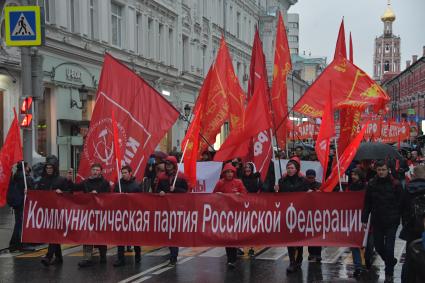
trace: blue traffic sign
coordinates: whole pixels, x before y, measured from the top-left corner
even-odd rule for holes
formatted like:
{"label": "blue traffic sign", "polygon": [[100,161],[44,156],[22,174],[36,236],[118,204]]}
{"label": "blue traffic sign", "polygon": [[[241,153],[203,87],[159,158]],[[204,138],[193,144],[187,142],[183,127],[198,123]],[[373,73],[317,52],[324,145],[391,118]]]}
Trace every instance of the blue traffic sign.
{"label": "blue traffic sign", "polygon": [[5,8],[5,17],[6,45],[11,46],[32,46],[41,45],[41,27],[40,6],[11,6]]}

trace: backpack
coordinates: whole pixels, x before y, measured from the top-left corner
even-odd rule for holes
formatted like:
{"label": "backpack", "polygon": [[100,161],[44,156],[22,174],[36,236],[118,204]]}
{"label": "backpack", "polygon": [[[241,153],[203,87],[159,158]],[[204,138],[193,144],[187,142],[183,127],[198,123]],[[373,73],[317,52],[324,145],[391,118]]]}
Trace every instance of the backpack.
{"label": "backpack", "polygon": [[416,231],[420,232],[425,231],[424,223],[425,213],[425,194],[421,194],[417,196],[411,201],[410,209],[411,215],[411,219],[414,220],[413,226],[415,230]]}

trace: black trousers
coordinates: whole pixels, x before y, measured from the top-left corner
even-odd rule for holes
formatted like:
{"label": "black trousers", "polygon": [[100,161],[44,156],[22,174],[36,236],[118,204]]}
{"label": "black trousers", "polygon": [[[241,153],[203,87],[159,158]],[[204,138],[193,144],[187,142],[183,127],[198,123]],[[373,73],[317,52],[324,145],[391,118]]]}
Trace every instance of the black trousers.
{"label": "black trousers", "polygon": [[322,247],[312,246],[313,247],[308,247],[308,251],[310,256],[321,257]]}
{"label": "black trousers", "polygon": [[378,227],[374,226],[373,234],[374,240],[375,248],[377,252],[385,263],[385,274],[389,275],[393,275],[395,265],[397,261],[394,257],[395,239],[398,226],[388,227],[384,228],[382,227]]}
{"label": "black trousers", "polygon": [[290,264],[301,264],[303,260],[303,247],[288,247],[288,252],[290,260]]}
{"label": "black trousers", "polygon": [[227,261],[231,263],[232,263],[236,262],[237,258],[237,250],[239,249],[231,247],[226,247],[225,250],[226,248]]}
{"label": "black trousers", "polygon": [[50,259],[54,257],[53,256],[54,254],[57,259],[62,259],[61,245],[59,244],[49,244],[48,249],[46,256],[46,257]]}
{"label": "black trousers", "polygon": [[23,212],[23,206],[22,206],[14,208],[14,211],[15,221],[13,233],[9,243],[9,246],[13,248],[20,248],[21,246],[21,234],[22,230]]}
{"label": "black trousers", "polygon": [[[124,256],[125,250],[125,246],[118,246],[118,259],[121,260],[125,260],[125,254]],[[141,251],[141,247],[139,246],[134,246],[135,254],[137,256],[139,255],[140,257]]]}

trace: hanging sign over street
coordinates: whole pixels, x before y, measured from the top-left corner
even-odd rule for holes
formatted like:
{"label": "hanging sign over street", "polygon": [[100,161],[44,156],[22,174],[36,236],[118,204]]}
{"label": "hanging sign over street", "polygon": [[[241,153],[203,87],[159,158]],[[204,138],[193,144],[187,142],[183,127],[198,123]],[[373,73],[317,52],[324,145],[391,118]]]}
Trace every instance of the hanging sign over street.
{"label": "hanging sign over street", "polygon": [[5,8],[5,39],[7,46],[36,46],[41,45],[42,41],[41,29],[41,25],[40,6],[9,6]]}

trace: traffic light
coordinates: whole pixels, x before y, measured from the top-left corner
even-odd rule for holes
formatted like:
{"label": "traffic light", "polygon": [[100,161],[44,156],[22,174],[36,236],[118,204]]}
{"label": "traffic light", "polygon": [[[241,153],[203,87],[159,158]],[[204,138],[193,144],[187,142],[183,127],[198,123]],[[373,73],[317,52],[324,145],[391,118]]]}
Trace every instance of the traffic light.
{"label": "traffic light", "polygon": [[31,126],[32,116],[32,106],[33,98],[31,97],[20,98],[20,115],[21,119],[20,126],[23,127],[29,127]]}

